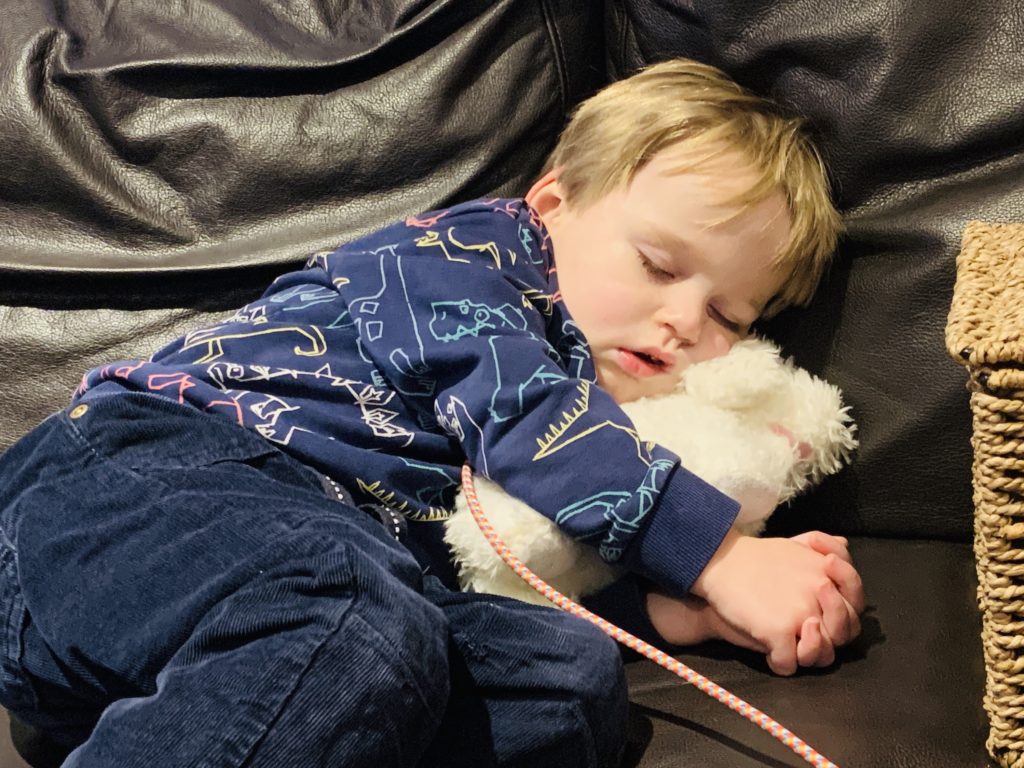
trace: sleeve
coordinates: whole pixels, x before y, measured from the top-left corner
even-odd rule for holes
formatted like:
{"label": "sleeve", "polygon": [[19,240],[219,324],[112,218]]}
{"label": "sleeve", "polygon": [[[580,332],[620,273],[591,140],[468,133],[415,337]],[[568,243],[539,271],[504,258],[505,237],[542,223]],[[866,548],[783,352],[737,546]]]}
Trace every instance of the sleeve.
{"label": "sleeve", "polygon": [[681,467],[674,453],[640,438],[629,419],[609,395],[588,380],[569,376],[568,363],[547,338],[555,313],[538,270],[528,264],[521,231],[503,239],[472,216],[462,216],[428,234],[408,225],[384,231],[388,240],[356,252],[341,253],[328,264],[333,282],[343,290],[352,322],[358,324],[362,351],[422,417],[430,417],[457,442],[473,468],[544,514],[575,539],[595,546],[605,561],[620,564],[671,591],[685,594],[715,551],[737,514],[739,505]]}

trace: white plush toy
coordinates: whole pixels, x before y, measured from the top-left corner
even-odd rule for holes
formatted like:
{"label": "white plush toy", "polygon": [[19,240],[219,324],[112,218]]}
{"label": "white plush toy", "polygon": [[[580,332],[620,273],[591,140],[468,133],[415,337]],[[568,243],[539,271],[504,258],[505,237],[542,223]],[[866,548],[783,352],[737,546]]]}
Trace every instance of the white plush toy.
{"label": "white plush toy", "polygon": [[[736,344],[727,355],[687,368],[676,392],[621,405],[643,439],[656,442],[679,455],[683,466],[742,504],[736,525],[743,533],[758,534],[775,508],[830,474],[838,471],[856,446],[855,430],[837,388],[780,358],[779,349],[766,341],[752,339]],[[538,576],[572,599],[598,590],[616,579],[619,570],[603,561],[593,547],[570,540],[553,522],[479,475],[473,480],[484,514],[508,547]],[[529,602],[551,605],[524,582],[495,553],[478,528],[461,493],[455,513],[447,522],[445,539],[452,548],[463,590],[512,596]]]}

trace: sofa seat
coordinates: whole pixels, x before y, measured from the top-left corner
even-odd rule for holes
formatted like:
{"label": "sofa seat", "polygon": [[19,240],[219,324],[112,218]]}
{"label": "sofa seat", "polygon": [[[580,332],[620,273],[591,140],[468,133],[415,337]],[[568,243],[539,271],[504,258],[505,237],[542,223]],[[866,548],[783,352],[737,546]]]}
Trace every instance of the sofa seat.
{"label": "sofa seat", "polygon": [[[936,541],[863,538],[851,540],[851,550],[862,575],[869,600],[860,639],[840,652],[838,665],[822,671],[803,672],[788,680],[771,675],[762,657],[719,644],[707,644],[679,656],[683,662],[774,718],[839,766],[974,768],[990,765],[985,759],[986,718],[980,703],[985,686],[973,553],[968,544]],[[647,660],[638,658],[628,663],[632,708],[631,756],[625,765],[646,768],[676,768],[690,765],[705,768],[730,768],[799,766],[808,764],[757,726]]]}

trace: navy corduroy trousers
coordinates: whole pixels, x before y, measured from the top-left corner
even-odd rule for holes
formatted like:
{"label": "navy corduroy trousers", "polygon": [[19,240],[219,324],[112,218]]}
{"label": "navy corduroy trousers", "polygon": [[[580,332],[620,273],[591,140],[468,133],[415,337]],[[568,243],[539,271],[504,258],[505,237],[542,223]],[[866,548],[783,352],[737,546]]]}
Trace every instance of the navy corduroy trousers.
{"label": "navy corduroy trousers", "polygon": [[237,767],[397,766],[615,766],[623,749],[627,707],[623,671],[616,646],[596,628],[568,614],[503,598],[454,592],[421,571],[414,557],[368,514],[327,496],[318,475],[248,429],[153,394],[122,393],[54,414],[0,458],[0,705],[71,749],[65,768]]}

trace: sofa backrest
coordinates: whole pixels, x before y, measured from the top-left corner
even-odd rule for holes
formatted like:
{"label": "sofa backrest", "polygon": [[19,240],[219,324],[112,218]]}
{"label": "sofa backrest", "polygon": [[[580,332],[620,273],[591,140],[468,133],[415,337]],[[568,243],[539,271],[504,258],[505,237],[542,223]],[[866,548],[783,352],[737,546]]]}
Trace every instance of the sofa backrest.
{"label": "sofa backrest", "polygon": [[772,519],[778,532],[817,526],[842,533],[969,539],[971,531],[969,418],[963,372],[945,356],[942,338],[960,232],[970,218],[1024,221],[1024,19],[1015,0],[956,5],[933,0],[779,0],[540,0],[393,0],[371,3],[281,3],[199,0],[170,4],[27,1],[0,26],[0,47],[8,75],[0,81],[5,120],[0,125],[0,342],[5,364],[0,366],[0,448],[7,445],[54,409],[64,405],[84,370],[108,360],[143,355],[197,324],[213,321],[260,293],[276,274],[299,263],[308,254],[414,212],[479,195],[522,193],[536,176],[570,108],[605,80],[667,56],[687,55],[719,65],[753,89],[773,96],[809,117],[833,171],[849,230],[830,275],[810,309],[786,313],[765,328],[802,364],[842,386],[859,424],[862,446],[854,466]]}
{"label": "sofa backrest", "polygon": [[836,197],[849,227],[829,276],[809,310],[788,312],[765,327],[797,361],[841,386],[860,429],[861,446],[853,467],[773,518],[777,532],[819,526],[839,532],[964,539],[971,537],[970,415],[963,371],[949,360],[942,341],[962,229],[969,220],[1024,221],[1024,14],[1018,0],[988,0],[983,3],[946,3],[939,0],[778,0],[614,0],[608,31],[610,68],[619,76],[664,57],[686,55],[717,65],[754,90],[774,97],[810,119],[834,176]]}
{"label": "sofa backrest", "polygon": [[472,197],[521,192],[537,175],[571,106],[604,78],[601,9],[587,0],[494,3],[489,0],[399,0],[277,3],[234,0],[190,0],[174,3],[96,3],[85,0],[21,2],[0,27],[5,77],[0,80],[0,174],[0,344],[5,360],[0,367],[0,448],[9,444],[53,410],[64,406],[85,370],[110,359],[142,357],[194,325],[212,321],[260,294],[276,274],[299,265],[307,255],[416,212]]}

